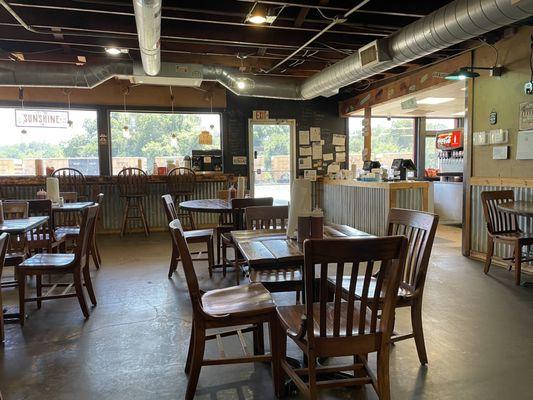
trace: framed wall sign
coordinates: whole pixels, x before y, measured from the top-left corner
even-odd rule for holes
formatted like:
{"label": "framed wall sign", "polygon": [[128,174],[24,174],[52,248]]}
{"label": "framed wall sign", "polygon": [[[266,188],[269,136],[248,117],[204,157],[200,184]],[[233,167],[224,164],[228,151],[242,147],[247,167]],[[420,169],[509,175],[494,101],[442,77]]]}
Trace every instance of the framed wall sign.
{"label": "framed wall sign", "polygon": [[519,109],[519,130],[529,130],[533,129],[533,102],[526,102],[520,104]]}

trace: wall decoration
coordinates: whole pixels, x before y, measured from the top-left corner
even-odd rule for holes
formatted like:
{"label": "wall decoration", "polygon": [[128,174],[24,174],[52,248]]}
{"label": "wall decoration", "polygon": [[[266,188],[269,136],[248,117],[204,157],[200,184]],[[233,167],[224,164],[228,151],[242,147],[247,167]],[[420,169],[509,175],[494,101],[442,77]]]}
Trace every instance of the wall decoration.
{"label": "wall decoration", "polygon": [[497,123],[497,113],[494,109],[489,115],[489,124],[494,125]]}
{"label": "wall decoration", "polygon": [[306,157],[300,157],[298,160],[298,168],[301,169],[310,169],[312,166],[312,160],[310,156]]}
{"label": "wall decoration", "polygon": [[522,131],[529,130],[533,129],[533,102],[525,102],[520,104],[519,109],[519,130]]}
{"label": "wall decoration", "polygon": [[247,157],[245,156],[233,156],[233,165],[246,165],[247,163]]}
{"label": "wall decoration", "polygon": [[301,146],[300,149],[300,156],[311,156],[312,154],[312,150],[311,146]]}
{"label": "wall decoration", "polygon": [[322,159],[322,144],[319,142],[313,142],[312,147],[312,158],[315,159]]}
{"label": "wall decoration", "polygon": [[332,144],[335,146],[345,146],[346,142],[346,136],[344,135],[339,134],[335,134],[333,135]]}
{"label": "wall decoration", "polygon": [[529,130],[523,131],[518,132],[517,139],[517,147],[516,160],[529,160],[533,159],[533,130]]}
{"label": "wall decoration", "polygon": [[304,179],[307,179],[311,181],[316,181],[317,175],[317,171],[315,170],[305,170],[304,173]]}
{"label": "wall decoration", "polygon": [[310,132],[308,131],[299,131],[299,144],[302,145],[309,145],[310,143]]}
{"label": "wall decoration", "polygon": [[320,129],[320,127],[310,127],[310,139],[312,142],[316,142],[321,140]]}

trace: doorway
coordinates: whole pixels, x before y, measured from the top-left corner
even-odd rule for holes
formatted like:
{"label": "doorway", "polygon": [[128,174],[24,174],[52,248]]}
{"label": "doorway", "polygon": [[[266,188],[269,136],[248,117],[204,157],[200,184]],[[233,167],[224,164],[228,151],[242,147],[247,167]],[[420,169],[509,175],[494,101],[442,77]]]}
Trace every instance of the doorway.
{"label": "doorway", "polygon": [[278,119],[260,120],[249,119],[250,188],[251,195],[255,197],[272,197],[276,200],[290,200],[290,187],[295,171],[294,153],[295,143],[295,120],[282,120]]}

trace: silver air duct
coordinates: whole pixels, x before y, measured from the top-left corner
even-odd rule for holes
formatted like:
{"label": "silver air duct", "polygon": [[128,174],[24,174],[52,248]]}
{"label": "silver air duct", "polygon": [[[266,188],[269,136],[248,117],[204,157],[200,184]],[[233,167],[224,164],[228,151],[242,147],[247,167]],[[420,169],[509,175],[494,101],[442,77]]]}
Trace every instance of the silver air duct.
{"label": "silver air duct", "polygon": [[388,38],[388,53],[391,59],[368,67],[363,67],[358,52],[329,67],[306,80],[301,87],[301,94],[304,99],[311,99],[318,96],[329,96],[338,92],[339,88],[388,70],[394,67],[443,49],[493,30],[513,23],[529,17],[533,14],[533,0],[456,0],[439,9],[427,16],[403,28]]}
{"label": "silver air duct", "polygon": [[115,76],[124,75],[131,76],[133,72],[133,64],[130,62],[119,62],[108,64],[100,64],[80,66],[63,64],[49,64],[26,62],[12,62],[4,61],[0,63],[0,86],[29,87],[72,88],[91,89],[108,80]]}
{"label": "silver air duct", "polygon": [[155,76],[159,74],[161,65],[160,48],[161,24],[161,12],[162,0],[133,0],[134,10],[142,62],[143,68],[147,75],[151,76]]}
{"label": "silver air duct", "polygon": [[[384,40],[371,43],[353,54],[302,82],[296,79],[271,77],[266,75],[248,75],[231,68],[184,64],[165,63],[161,69],[159,45],[161,13],[161,0],[134,0],[135,11],[143,68],[148,76],[160,74],[151,84],[167,84],[198,85],[203,80],[216,81],[237,95],[298,100],[312,99],[318,96],[330,96],[337,93],[340,88],[403,64],[504,26],[517,22],[533,15],[533,0],[456,0],[425,17],[403,28]],[[114,76],[148,82],[140,76],[132,63],[118,63],[80,67],[72,66],[39,64],[27,62],[7,62],[0,62],[0,86],[34,86],[91,88]]]}

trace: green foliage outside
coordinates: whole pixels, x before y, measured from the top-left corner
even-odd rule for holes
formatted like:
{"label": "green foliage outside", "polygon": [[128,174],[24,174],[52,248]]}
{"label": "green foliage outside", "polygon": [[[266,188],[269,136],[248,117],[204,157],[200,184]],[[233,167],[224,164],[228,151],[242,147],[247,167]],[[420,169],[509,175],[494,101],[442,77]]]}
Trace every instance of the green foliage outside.
{"label": "green foliage outside", "polygon": [[265,161],[264,168],[268,170],[272,168],[272,156],[283,155],[289,156],[290,152],[290,141],[286,139],[289,137],[290,129],[289,125],[276,125],[270,124],[268,125],[256,124],[253,126],[254,132],[254,148],[258,153],[259,156],[263,156]]}

